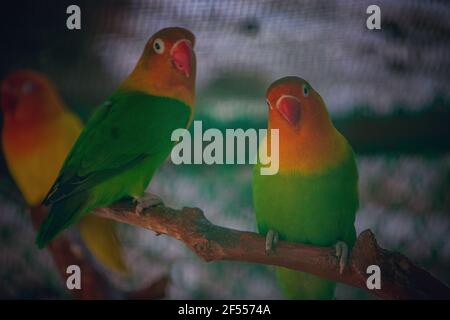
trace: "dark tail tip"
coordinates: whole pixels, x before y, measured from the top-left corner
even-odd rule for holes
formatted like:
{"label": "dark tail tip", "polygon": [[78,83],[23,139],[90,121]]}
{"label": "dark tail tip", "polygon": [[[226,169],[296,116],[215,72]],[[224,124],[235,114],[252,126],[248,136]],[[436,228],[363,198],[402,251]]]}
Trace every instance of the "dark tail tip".
{"label": "dark tail tip", "polygon": [[39,231],[35,239],[35,243],[38,247],[40,249],[44,248],[48,243],[50,241],[45,238],[48,238],[43,235],[45,234],[41,232],[41,231]]}
{"label": "dark tail tip", "polygon": [[35,240],[36,245],[41,249],[45,247],[52,239],[55,235],[50,232],[50,224],[51,226],[50,216],[47,216],[40,226],[36,237]]}

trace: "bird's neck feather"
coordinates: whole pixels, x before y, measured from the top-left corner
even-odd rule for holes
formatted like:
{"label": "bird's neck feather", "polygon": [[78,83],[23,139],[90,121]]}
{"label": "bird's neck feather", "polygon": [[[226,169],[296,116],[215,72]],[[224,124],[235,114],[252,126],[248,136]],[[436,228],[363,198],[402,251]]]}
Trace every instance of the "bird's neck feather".
{"label": "bird's neck feather", "polygon": [[[346,140],[335,128],[328,116],[326,121],[322,118],[314,118],[314,116],[306,121],[304,121],[297,130],[294,130],[284,123],[280,123],[283,119],[277,119],[269,124],[269,128],[279,128],[279,155],[280,171],[290,172],[291,171],[299,172],[303,174],[316,174],[338,165],[348,156],[350,149]],[[270,134],[269,136],[269,147],[270,145]]]}
{"label": "bird's neck feather", "polygon": [[176,99],[184,103],[193,109],[195,104],[195,83],[194,79],[189,79],[189,81],[179,81],[169,73],[160,71],[156,69],[146,65],[141,60],[135,68],[119,87],[120,89],[128,91],[128,90],[139,91],[152,95],[166,97]]}

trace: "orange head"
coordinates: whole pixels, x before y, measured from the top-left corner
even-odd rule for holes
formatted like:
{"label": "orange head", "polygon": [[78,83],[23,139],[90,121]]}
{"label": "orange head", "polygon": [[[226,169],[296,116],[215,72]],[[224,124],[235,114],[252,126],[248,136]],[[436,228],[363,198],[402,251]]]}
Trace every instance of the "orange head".
{"label": "orange head", "polygon": [[12,73],[4,79],[1,85],[1,109],[4,114],[5,122],[11,122],[24,124],[37,122],[42,119],[51,117],[58,114],[63,111],[64,105],[58,93],[53,85],[44,74],[29,70],[21,70]]}
{"label": "orange head", "polygon": [[319,131],[323,128],[332,126],[329,116],[324,103],[321,97],[311,86],[307,81],[295,76],[290,76],[279,79],[271,84],[266,93],[267,103],[269,107],[269,123],[270,127],[276,127],[299,135],[300,132],[310,130]]}
{"label": "orange head", "polygon": [[196,57],[193,49],[195,44],[195,36],[189,31],[185,29],[177,27],[163,29],[154,34],[148,41],[145,47],[144,51],[132,73],[124,82],[121,87],[130,90],[139,90],[156,95],[169,97],[178,99],[192,106],[194,101],[196,72]]}
{"label": "orange head", "polygon": [[310,173],[316,172],[341,159],[345,151],[346,141],[333,126],[325,105],[321,97],[311,86],[307,81],[295,76],[289,76],[277,80],[268,87],[266,94],[266,99],[269,109],[269,129],[279,129],[280,170],[295,170]]}

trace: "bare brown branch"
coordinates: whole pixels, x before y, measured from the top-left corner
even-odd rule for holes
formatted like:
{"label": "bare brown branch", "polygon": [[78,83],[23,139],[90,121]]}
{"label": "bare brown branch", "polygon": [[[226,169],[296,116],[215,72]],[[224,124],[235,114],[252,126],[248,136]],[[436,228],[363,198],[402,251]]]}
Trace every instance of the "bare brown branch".
{"label": "bare brown branch", "polygon": [[[234,230],[214,225],[206,219],[202,211],[196,208],[185,208],[178,210],[162,206],[150,208],[139,215],[135,213],[135,204],[122,202],[108,208],[99,208],[94,211],[98,215],[121,222],[151,230],[158,234],[165,234],[183,242],[199,256],[206,261],[225,260],[264,264],[284,267],[314,274],[318,276],[364,289],[374,295],[384,299],[450,299],[450,289],[426,271],[418,267],[402,254],[388,251],[379,247],[373,234],[369,229],[360,234],[350,256],[348,267],[344,270],[343,275],[339,274],[338,260],[333,247],[319,247],[282,241],[278,243],[274,253],[267,255],[265,251],[265,238],[257,233]],[[381,270],[381,289],[368,290],[366,283],[368,276],[366,272],[369,265],[378,265]]]}
{"label": "bare brown branch", "polygon": [[[169,280],[167,276],[164,276],[148,286],[135,292],[125,293],[113,288],[106,276],[94,267],[92,260],[88,259],[81,249],[79,245],[70,240],[66,233],[62,233],[58,237],[51,241],[48,247],[50,253],[54,261],[61,278],[65,285],[66,280],[69,275],[66,272],[67,267],[71,265],[78,265],[82,271],[81,284],[81,289],[69,290],[75,299],[89,300],[94,299],[110,299],[123,297],[137,299],[160,299],[165,297],[166,288]],[[47,214],[47,208],[43,206],[38,206],[30,209],[33,226],[37,229]]]}

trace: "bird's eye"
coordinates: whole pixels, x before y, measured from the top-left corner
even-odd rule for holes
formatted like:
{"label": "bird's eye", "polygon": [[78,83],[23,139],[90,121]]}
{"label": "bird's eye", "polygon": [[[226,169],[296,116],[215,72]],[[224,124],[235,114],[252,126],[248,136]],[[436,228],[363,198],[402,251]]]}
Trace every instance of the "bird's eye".
{"label": "bird's eye", "polygon": [[303,95],[306,97],[308,97],[310,89],[309,86],[305,84],[304,86],[303,84]]}
{"label": "bird's eye", "polygon": [[272,109],[271,105],[268,99],[266,99],[266,103],[269,109]]}
{"label": "bird's eye", "polygon": [[32,91],[34,87],[33,83],[29,81],[28,81],[24,83],[21,89],[22,92],[24,93],[28,93]]}
{"label": "bird's eye", "polygon": [[156,53],[161,54],[164,52],[165,48],[163,40],[159,39],[155,39],[153,43],[153,48]]}

